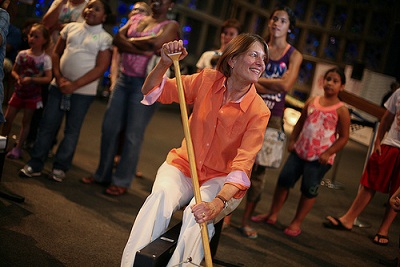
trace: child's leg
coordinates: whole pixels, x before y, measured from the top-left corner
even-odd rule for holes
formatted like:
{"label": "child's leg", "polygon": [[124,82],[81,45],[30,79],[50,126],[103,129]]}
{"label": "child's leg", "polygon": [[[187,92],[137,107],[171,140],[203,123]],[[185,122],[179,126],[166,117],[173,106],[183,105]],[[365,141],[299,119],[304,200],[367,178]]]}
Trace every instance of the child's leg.
{"label": "child's leg", "polygon": [[283,187],[282,187],[277,184],[277,185],[274,192],[273,200],[271,206],[270,211],[267,218],[271,221],[276,221],[278,216],[279,212],[283,206],[287,199],[289,195],[289,188]]}
{"label": "child's leg", "polygon": [[301,225],[307,215],[311,210],[316,200],[320,183],[326,172],[330,169],[331,165],[323,165],[316,161],[306,162],[304,166],[304,172],[301,186],[301,190],[302,194],[297,208],[296,215],[287,229],[292,232],[300,233]]}
{"label": "child's leg", "polygon": [[[266,177],[265,178],[266,167],[261,165],[255,164],[252,169],[251,178],[250,176],[251,184],[249,190],[248,188],[246,203],[244,213],[242,219],[242,227],[249,226],[250,224],[250,219],[257,205],[261,198],[264,189]],[[265,213],[264,217],[267,215]]]}
{"label": "child's leg", "polygon": [[362,185],[360,185],[358,192],[350,207],[347,211],[343,216],[339,218],[340,221],[346,228],[351,229],[353,225],[354,221],[361,213],[369,203],[375,195],[375,191],[366,187]]}
{"label": "child's leg", "polygon": [[[397,214],[389,205],[386,209],[385,214],[377,234],[385,237],[388,236],[389,231],[390,227],[397,215]],[[380,243],[387,244],[389,239],[383,238],[383,239],[378,237],[380,236],[375,236],[374,241]]]}
{"label": "child's leg", "polygon": [[297,209],[296,214],[290,225],[287,228],[293,231],[297,231],[301,229],[301,224],[305,218],[306,216],[311,210],[316,200],[316,198],[309,198],[305,196],[302,193]]}
{"label": "child's leg", "polygon": [[281,209],[286,201],[289,195],[289,189],[293,187],[303,173],[303,168],[305,161],[299,158],[296,153],[292,152],[289,156],[278,178],[278,181],[275,190],[270,210],[266,218],[271,222],[275,222],[277,220],[278,214]]}
{"label": "child's leg", "polygon": [[21,127],[19,140],[16,147],[20,149],[21,149],[29,133],[30,128],[30,124],[34,113],[34,110],[32,109],[24,109],[24,113],[22,123],[22,127]]}
{"label": "child's leg", "polygon": [[[398,196],[400,191],[400,167],[398,163],[387,166],[387,168],[390,168],[392,174],[390,178],[391,184],[390,188],[388,204],[385,214],[377,234],[384,236],[388,236],[389,230],[390,227],[396,217],[397,213],[395,209],[396,208],[395,204],[393,207],[390,200],[392,196]],[[392,149],[390,153],[392,157],[399,158],[400,156],[400,150]],[[388,243],[384,240],[379,240],[379,236],[376,236],[374,240],[378,242]]]}
{"label": "child's leg", "polygon": [[374,152],[370,157],[367,163],[367,165],[362,175],[360,182],[360,186],[356,197],[346,214],[339,218],[341,223],[347,228],[351,228],[355,220],[368,204],[374,196],[376,191],[383,192],[387,192],[390,185],[395,186],[399,171],[398,165],[396,160],[398,157],[398,149],[385,145],[381,145],[381,154]]}
{"label": "child's leg", "polygon": [[2,131],[2,135],[4,136],[8,136],[10,133],[13,121],[14,120],[17,113],[18,113],[19,109],[9,105],[6,111],[5,117],[6,121],[3,125]]}

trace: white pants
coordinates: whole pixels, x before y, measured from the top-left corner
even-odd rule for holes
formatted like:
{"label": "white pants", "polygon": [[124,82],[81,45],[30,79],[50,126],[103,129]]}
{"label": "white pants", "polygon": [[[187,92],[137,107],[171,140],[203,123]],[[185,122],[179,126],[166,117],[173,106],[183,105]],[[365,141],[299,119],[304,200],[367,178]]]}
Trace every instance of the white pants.
{"label": "white pants", "polygon": [[[163,163],[157,173],[156,179],[153,185],[152,191],[141,208],[137,216],[122,256],[121,266],[126,267],[132,267],[135,259],[136,252],[166,232],[171,218],[172,214],[190,201],[190,203],[184,211],[182,222],[182,226],[176,248],[167,266],[186,266],[180,263],[187,260],[190,257],[195,264],[200,264],[204,256],[200,225],[196,223],[195,219],[189,207],[195,204],[192,179],[186,176],[177,168],[166,163]],[[213,200],[224,184],[226,176],[214,178],[204,183],[200,188],[200,192],[202,200],[208,202]],[[208,222],[207,227],[210,240],[214,234],[215,230],[213,222]],[[240,204],[240,199],[234,204],[236,207]],[[193,266],[192,264],[188,264],[187,266]]]}

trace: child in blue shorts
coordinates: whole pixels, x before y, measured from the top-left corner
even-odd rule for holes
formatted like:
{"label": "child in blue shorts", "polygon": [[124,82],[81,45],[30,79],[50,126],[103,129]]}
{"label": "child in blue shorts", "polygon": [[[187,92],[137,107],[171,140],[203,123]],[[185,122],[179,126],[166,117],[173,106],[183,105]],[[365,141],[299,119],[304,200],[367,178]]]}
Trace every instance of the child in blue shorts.
{"label": "child in blue shorts", "polygon": [[333,164],[336,152],[342,149],[348,141],[350,125],[350,115],[348,109],[338,97],[339,92],[344,89],[346,79],[343,71],[338,68],[332,68],[327,71],[324,76],[323,83],[324,95],[310,98],[306,103],[302,111],[301,116],[294,128],[289,140],[288,147],[290,154],[279,176],[270,210],[267,217],[269,222],[276,222],[278,214],[288,197],[289,191],[302,176],[301,189],[302,194],[299,203],[295,217],[290,224],[283,232],[289,236],[298,236],[301,232],[301,224],[311,209],[315,201],[318,194],[318,188],[323,177]]}

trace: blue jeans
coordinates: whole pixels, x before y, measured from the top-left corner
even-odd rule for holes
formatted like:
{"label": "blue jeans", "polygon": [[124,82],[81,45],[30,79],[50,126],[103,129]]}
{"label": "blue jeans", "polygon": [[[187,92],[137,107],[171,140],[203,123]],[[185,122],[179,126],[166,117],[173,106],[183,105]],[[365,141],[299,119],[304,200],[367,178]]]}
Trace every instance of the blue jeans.
{"label": "blue jeans", "polygon": [[43,116],[41,120],[35,144],[31,152],[31,159],[27,164],[32,167],[34,171],[41,171],[43,168],[49,152],[53,144],[54,139],[62,122],[64,115],[66,116],[64,133],[64,137],[58,147],[53,164],[53,169],[59,169],[65,171],[70,169],[78,140],[82,124],[89,108],[95,97],[86,95],[72,94],[71,99],[71,106],[70,111],[64,111],[60,109],[60,105],[62,94],[56,86],[50,85],[49,90],[48,101],[43,113]]}
{"label": "blue jeans", "polygon": [[293,188],[296,182],[303,176],[301,186],[301,190],[302,194],[308,198],[314,198],[318,195],[318,191],[320,183],[327,171],[331,168],[331,164],[325,164],[327,165],[320,164],[318,160],[313,161],[309,161],[301,159],[295,152],[291,152],[288,157],[287,161],[285,163],[278,178],[278,185],[285,188]]}
{"label": "blue jeans", "polygon": [[[144,82],[144,78],[128,76],[120,73],[106,111],[104,117],[102,128],[100,159],[98,167],[94,175],[95,180],[102,183],[109,183],[123,187],[129,187],[135,175],[145,130],[149,122],[157,107],[156,104],[149,106],[144,105],[139,102],[144,98],[141,89]],[[119,144],[120,134],[125,128],[124,141],[120,160],[113,174],[114,158],[117,152]]]}

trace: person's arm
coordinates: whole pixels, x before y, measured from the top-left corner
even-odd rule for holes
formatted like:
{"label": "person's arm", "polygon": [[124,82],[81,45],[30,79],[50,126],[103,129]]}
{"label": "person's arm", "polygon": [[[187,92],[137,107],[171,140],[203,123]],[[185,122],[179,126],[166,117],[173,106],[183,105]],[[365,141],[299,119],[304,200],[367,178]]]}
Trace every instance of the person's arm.
{"label": "person's arm", "polygon": [[128,41],[134,44],[140,41],[147,41],[151,39],[157,38],[158,37],[163,33],[163,29],[162,29],[155,35],[151,35],[139,37],[132,37],[128,39]]}
{"label": "person's arm", "polygon": [[52,60],[53,74],[56,80],[56,82],[59,86],[64,79],[60,69],[60,59],[66,47],[66,40],[61,37],[59,37],[55,46],[53,52],[51,56]]}
{"label": "person's arm", "polygon": [[50,31],[51,32],[54,30],[60,30],[61,24],[62,23],[59,23],[58,19],[60,15],[62,7],[69,1],[67,0],[64,0],[60,1],[56,2],[58,3],[54,3],[54,7],[53,4],[43,17],[42,22]]}
{"label": "person's arm", "polygon": [[331,155],[337,152],[343,148],[346,144],[348,142],[350,129],[350,114],[347,108],[348,107],[342,106],[337,110],[338,116],[338,123],[337,127],[338,137],[335,141],[327,150],[320,154],[319,158],[319,162],[322,164],[327,164],[328,161]]}
{"label": "person's arm", "polygon": [[9,25],[9,19],[10,21],[9,14],[4,10],[1,11],[0,20],[0,46],[4,45],[5,41],[6,43],[6,38],[8,33]]}
{"label": "person's arm", "polygon": [[119,74],[120,56],[117,46],[116,48],[114,45],[113,50],[111,63],[110,70],[110,91],[112,91],[113,90],[117,79]]}
{"label": "person's arm", "polygon": [[52,76],[52,72],[51,70],[47,70],[45,71],[44,72],[44,76],[36,77],[25,77],[21,80],[21,84],[28,84],[32,83],[41,84],[47,84],[51,82]]}
{"label": "person's arm", "polygon": [[147,55],[151,52],[158,51],[164,43],[168,42],[173,41],[178,34],[179,30],[178,24],[174,22],[169,23],[163,26],[160,30],[156,35],[140,37],[128,38],[127,36],[127,32],[130,26],[129,21],[125,26],[121,28],[114,38],[113,45],[117,46],[120,52],[135,54],[143,54]]}
{"label": "person's arm", "polygon": [[142,87],[142,93],[145,95],[149,93],[153,87],[161,84],[163,77],[167,70],[173,63],[171,59],[167,55],[175,52],[183,52],[180,56],[179,60],[181,60],[187,56],[187,50],[184,48],[182,39],[178,41],[175,41],[164,44],[161,50],[161,59],[149,74],[146,79]]}
{"label": "person's arm", "polygon": [[374,145],[374,149],[380,156],[381,154],[381,142],[384,137],[386,132],[389,131],[390,128],[394,120],[395,116],[396,115],[392,113],[389,111],[387,109],[382,118],[379,126],[378,131]]}
{"label": "person's arm", "polygon": [[15,62],[13,66],[12,73],[11,71],[11,76],[15,79],[18,84],[21,84],[20,77],[18,73],[19,73],[20,69],[20,65]]}
{"label": "person's arm", "polygon": [[112,53],[110,48],[102,51],[99,51],[97,55],[95,67],[76,80],[74,81],[70,81],[60,84],[60,91],[65,94],[70,94],[81,87],[90,83],[100,78],[108,68],[111,62]]}
{"label": "person's arm", "polygon": [[171,22],[165,25],[160,29],[159,33],[155,35],[151,38],[135,38],[130,42],[138,48],[142,50],[146,50],[157,51],[161,48],[164,43],[169,42],[175,40],[178,35],[179,31],[179,26],[177,22],[171,21]]}
{"label": "person's arm", "polygon": [[115,36],[113,40],[113,45],[117,47],[119,52],[122,53],[139,54],[143,53],[143,50],[137,48],[132,42],[131,43],[127,37],[127,32],[131,24],[129,21],[128,23],[123,26],[118,32]]}
{"label": "person's arm", "polygon": [[294,50],[294,51],[290,57],[289,62],[289,68],[285,74],[281,78],[273,79],[269,78],[261,77],[256,85],[257,92],[261,94],[286,92],[292,88],[297,79],[301,64],[303,60],[303,56],[298,50]]}
{"label": "person's arm", "polygon": [[201,224],[201,223],[209,221],[214,219],[225,207],[222,198],[226,201],[230,200],[232,198],[239,192],[239,188],[231,184],[224,184],[222,188],[217,195],[221,197],[222,199],[216,197],[212,201],[208,202],[202,202],[198,204],[193,205],[191,208],[197,223]]}

